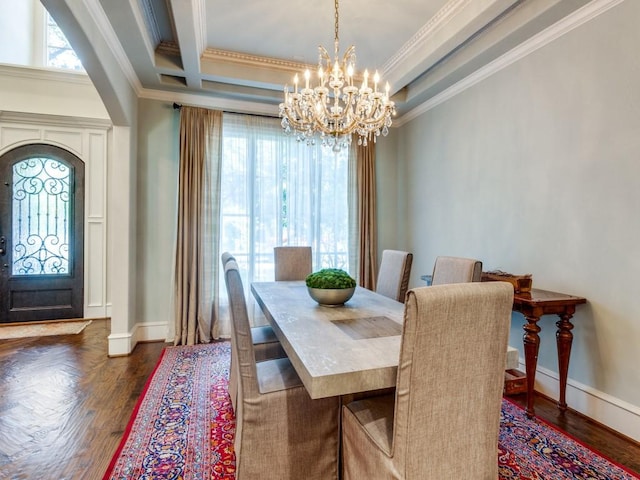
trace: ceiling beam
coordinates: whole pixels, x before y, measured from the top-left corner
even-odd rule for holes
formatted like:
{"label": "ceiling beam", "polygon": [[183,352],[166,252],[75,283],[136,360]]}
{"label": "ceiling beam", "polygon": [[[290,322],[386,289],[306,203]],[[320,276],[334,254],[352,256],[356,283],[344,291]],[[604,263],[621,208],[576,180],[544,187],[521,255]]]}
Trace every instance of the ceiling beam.
{"label": "ceiling beam", "polygon": [[206,29],[205,0],[169,0],[176,34],[187,86],[190,88],[200,89],[202,85],[201,76],[200,59],[205,47],[206,39],[205,35]]}

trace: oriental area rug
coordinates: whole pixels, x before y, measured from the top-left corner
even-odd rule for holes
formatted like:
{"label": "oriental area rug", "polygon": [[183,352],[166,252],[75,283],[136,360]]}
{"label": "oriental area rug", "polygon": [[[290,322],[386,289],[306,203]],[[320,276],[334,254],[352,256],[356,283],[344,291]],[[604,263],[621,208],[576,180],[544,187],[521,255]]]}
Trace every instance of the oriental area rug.
{"label": "oriental area rug", "polygon": [[[233,444],[235,420],[227,388],[230,353],[230,342],[221,342],[205,345],[166,347],[140,398],[119,446],[102,480],[165,479],[194,480],[235,479],[235,463]],[[529,420],[521,408],[507,400],[503,400],[498,458],[499,468],[499,480],[640,480],[639,476],[612,462],[553,427],[539,420]]]}

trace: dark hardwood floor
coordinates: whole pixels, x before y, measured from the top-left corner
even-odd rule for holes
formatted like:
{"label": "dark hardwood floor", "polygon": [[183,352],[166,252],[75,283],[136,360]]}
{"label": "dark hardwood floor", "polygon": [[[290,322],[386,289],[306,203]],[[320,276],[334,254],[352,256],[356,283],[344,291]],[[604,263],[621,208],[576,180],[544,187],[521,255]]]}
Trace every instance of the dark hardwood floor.
{"label": "dark hardwood floor", "polygon": [[[109,320],[95,320],[81,334],[12,340],[0,340],[0,480],[42,479],[47,480],[100,480],[122,436],[136,402],[164,347],[164,343],[140,343],[129,357],[107,358],[107,337],[110,332]],[[618,435],[574,412],[560,415],[554,403],[540,396],[536,401],[536,412],[542,418],[558,426],[615,461],[640,473],[640,445]],[[511,397],[524,405],[525,396]]]}
{"label": "dark hardwood floor", "polygon": [[[569,408],[565,414],[560,412],[555,401],[537,393],[535,404],[535,412],[536,416],[557,427],[608,458],[640,475],[640,443],[634,441]],[[522,407],[526,408],[526,394],[508,397]]]}
{"label": "dark hardwood floor", "polygon": [[101,479],[119,443],[137,400],[157,362],[165,342],[139,344],[128,357],[107,358],[107,337],[110,332],[110,322],[106,320],[95,320],[79,335],[53,336],[12,340],[0,340],[0,479],[87,480]]}

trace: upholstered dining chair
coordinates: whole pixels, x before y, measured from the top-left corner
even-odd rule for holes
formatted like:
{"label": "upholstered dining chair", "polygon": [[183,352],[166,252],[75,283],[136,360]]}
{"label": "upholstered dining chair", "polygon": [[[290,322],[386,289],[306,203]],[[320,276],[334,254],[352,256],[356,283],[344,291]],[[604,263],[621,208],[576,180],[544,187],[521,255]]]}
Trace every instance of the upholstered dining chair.
{"label": "upholstered dining chair", "polygon": [[312,272],[312,250],[310,246],[279,246],[274,248],[275,281],[288,281],[305,280],[308,275]]}
{"label": "upholstered dining chair", "polygon": [[376,292],[393,299],[404,303],[404,301],[408,286],[412,263],[413,255],[409,252],[393,250],[383,250],[382,257],[376,284]]}
{"label": "upholstered dining chair", "polygon": [[494,480],[498,477],[498,438],[506,352],[510,325],[513,287],[505,282],[488,282],[441,285],[410,290],[407,295],[396,388],[394,394],[356,400],[342,407],[342,451],[343,479],[348,480],[371,478],[418,480],[467,479]]}
{"label": "upholstered dining chair", "polygon": [[311,399],[288,358],[283,358],[256,362],[251,335],[242,281],[235,261],[228,261],[225,267],[225,277],[232,319],[232,337],[236,347],[239,370],[239,390],[235,440],[236,476],[237,480],[258,479],[338,479],[339,429],[339,397],[332,397],[315,400]]}
{"label": "upholstered dining chair", "polygon": [[474,259],[460,257],[442,256],[438,256],[434,264],[431,285],[438,285],[455,283],[476,282],[481,282],[482,265],[481,261]]}
{"label": "upholstered dining chair", "polygon": [[[251,336],[254,347],[254,353],[256,357],[256,361],[286,357],[286,354],[270,325],[263,325],[261,326],[255,326],[251,328]],[[237,364],[236,356],[233,347],[232,349],[231,361],[229,379],[229,392],[233,408],[236,409],[238,386],[238,373],[236,368]],[[235,257],[229,252],[224,252],[221,256],[222,266],[225,267],[228,261],[235,261]]]}

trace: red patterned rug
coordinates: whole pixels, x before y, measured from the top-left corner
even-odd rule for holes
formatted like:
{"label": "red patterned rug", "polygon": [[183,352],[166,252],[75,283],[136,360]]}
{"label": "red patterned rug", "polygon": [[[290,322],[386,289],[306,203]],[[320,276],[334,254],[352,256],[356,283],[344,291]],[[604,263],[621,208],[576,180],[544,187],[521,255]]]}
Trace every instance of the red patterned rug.
{"label": "red patterned rug", "polygon": [[[235,420],[228,395],[227,386],[230,346],[228,342],[166,348],[135,409],[121,443],[102,480],[159,479],[192,480],[235,479],[235,462],[233,448]],[[521,408],[506,400],[503,401],[498,461],[500,470],[499,480],[640,480],[639,476],[609,461],[550,425],[537,420],[528,420]]]}
{"label": "red patterned rug", "polygon": [[613,463],[550,424],[538,419],[531,420],[527,418],[523,409],[507,400],[503,400],[502,407],[498,462],[499,466],[499,480],[636,480],[640,477],[623,467]]}
{"label": "red patterned rug", "polygon": [[226,479],[235,479],[235,458],[233,448],[233,438],[235,430],[235,420],[227,389],[230,348],[229,341],[204,345],[166,347],[140,398],[121,442],[102,480],[157,479],[193,480]]}

